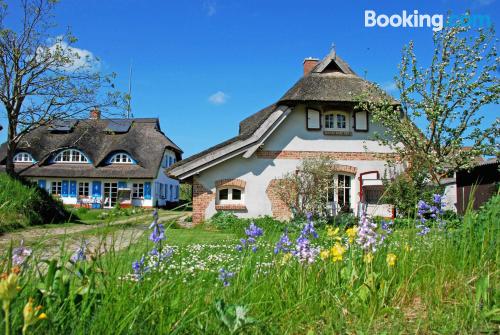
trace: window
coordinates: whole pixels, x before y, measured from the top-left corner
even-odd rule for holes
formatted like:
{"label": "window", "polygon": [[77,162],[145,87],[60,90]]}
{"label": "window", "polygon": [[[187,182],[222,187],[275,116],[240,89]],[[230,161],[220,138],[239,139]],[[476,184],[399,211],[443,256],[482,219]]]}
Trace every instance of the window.
{"label": "window", "polygon": [[16,162],[30,162],[30,163],[34,162],[34,160],[32,156],[28,153],[26,152],[22,152],[15,155],[13,161]]}
{"label": "window", "polygon": [[165,198],[164,191],[166,185],[162,183],[159,183],[159,196],[163,199]]}
{"label": "window", "polygon": [[78,196],[81,197],[89,197],[89,182],[80,182],[78,185]]}
{"label": "window", "polygon": [[218,196],[217,200],[219,204],[228,204],[241,203],[243,200],[243,192],[241,189],[235,188],[222,188],[224,189],[219,189],[217,194]]}
{"label": "window", "polygon": [[132,192],[132,198],[140,199],[144,198],[144,184],[142,183],[133,183]]}
{"label": "window", "polygon": [[132,164],[133,162],[131,158],[128,154],[124,153],[120,153],[113,155],[110,160],[110,163],[123,164]]}
{"label": "window", "polygon": [[364,187],[363,190],[364,199],[367,204],[378,204],[383,194],[383,190],[382,188],[378,188]]}
{"label": "window", "polygon": [[327,112],[324,116],[324,125],[325,129],[330,130],[345,130],[349,129],[349,122],[348,113],[344,112]]}
{"label": "window", "polygon": [[173,185],[170,185],[169,189],[170,187],[171,200],[174,200]]}
{"label": "window", "polygon": [[51,194],[54,195],[60,196],[62,192],[62,182],[60,181],[53,181],[51,184]]}
{"label": "window", "polygon": [[54,162],[61,163],[88,163],[89,161],[85,155],[79,151],[74,149],[67,149],[69,150],[65,150],[60,153],[55,157]]}
{"label": "window", "polygon": [[350,207],[351,201],[350,195],[351,193],[351,178],[350,176],[342,175],[338,175],[338,202],[340,207],[342,208],[342,207],[346,206]]}

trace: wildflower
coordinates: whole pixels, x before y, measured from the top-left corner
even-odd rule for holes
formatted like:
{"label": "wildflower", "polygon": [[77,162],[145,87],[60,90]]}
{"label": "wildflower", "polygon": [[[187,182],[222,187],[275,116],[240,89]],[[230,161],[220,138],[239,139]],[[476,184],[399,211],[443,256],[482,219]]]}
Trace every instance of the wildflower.
{"label": "wildflower", "polygon": [[360,220],[357,243],[361,246],[361,248],[367,251],[376,252],[377,240],[378,236],[375,230],[378,226],[370,220],[367,216],[365,209],[362,213]]}
{"label": "wildflower", "polygon": [[347,249],[337,242],[332,248],[331,248],[330,252],[332,257],[333,262],[342,261],[343,259],[343,255]]}
{"label": "wildflower", "polygon": [[291,253],[287,253],[283,255],[282,262],[280,263],[284,264],[288,262],[292,257],[292,254]]}
{"label": "wildflower", "polygon": [[15,265],[19,266],[23,265],[28,257],[32,254],[32,250],[28,248],[24,247],[24,242],[22,239],[19,247],[13,249],[12,252],[12,263]]}
{"label": "wildflower", "polygon": [[412,249],[409,244],[405,244],[405,247],[404,248],[406,252],[410,252]]}
{"label": "wildflower", "polygon": [[229,279],[233,277],[234,275],[234,273],[233,272],[229,272],[223,268],[222,267],[219,271],[219,280],[223,282],[223,286],[225,287],[230,286],[230,284]]}
{"label": "wildflower", "polygon": [[374,257],[372,253],[370,252],[369,252],[365,254],[363,258],[363,261],[368,264],[372,262]]}
{"label": "wildflower", "polygon": [[263,230],[259,227],[253,222],[252,221],[248,228],[245,229],[245,233],[247,236],[246,240],[242,238],[240,241],[240,246],[236,246],[236,250],[241,251],[245,248],[251,246],[253,252],[257,252],[257,247],[256,243],[258,238],[263,235]]}
{"label": "wildflower", "polygon": [[38,319],[42,320],[47,319],[47,315],[45,313],[41,313],[38,317]]}
{"label": "wildflower", "polygon": [[292,243],[289,238],[286,229],[285,231],[280,238],[280,239],[276,244],[275,248],[274,249],[274,253],[277,254],[280,252],[287,253],[290,251],[290,247],[292,244]]}
{"label": "wildflower", "polygon": [[9,304],[16,296],[18,291],[17,290],[18,285],[19,277],[16,273],[10,273],[10,274],[2,276],[2,278],[0,281],[0,300],[4,300],[4,304],[7,303]]}
{"label": "wildflower", "polygon": [[80,246],[71,257],[70,260],[74,264],[80,261],[85,261],[86,259],[86,253],[88,242],[84,240]]}
{"label": "wildflower", "polygon": [[22,330],[23,334],[27,333],[28,328],[33,325],[39,320],[42,320],[47,319],[47,314],[43,313],[38,314],[42,308],[42,306],[38,306],[34,308],[33,307],[33,298],[30,297],[23,309],[23,314],[24,324]]}
{"label": "wildflower", "polygon": [[328,227],[327,232],[327,236],[331,238],[335,237],[338,233],[339,232],[339,228],[333,229],[332,227]]}
{"label": "wildflower", "polygon": [[397,257],[395,254],[391,253],[389,253],[388,255],[387,253],[386,261],[389,267],[394,267],[396,263]]}
{"label": "wildflower", "polygon": [[358,229],[358,227],[354,226],[346,230],[346,233],[348,237],[349,241],[349,243],[353,243],[357,235]]}
{"label": "wildflower", "polygon": [[163,225],[158,222],[159,217],[158,215],[158,211],[155,209],[153,212],[153,221],[149,227],[149,229],[153,230],[149,238],[153,243],[157,244],[161,242],[161,241],[165,239],[165,235],[164,232],[165,230]]}
{"label": "wildflower", "polygon": [[320,257],[322,260],[326,260],[330,255],[330,252],[327,250],[322,250],[320,253]]}

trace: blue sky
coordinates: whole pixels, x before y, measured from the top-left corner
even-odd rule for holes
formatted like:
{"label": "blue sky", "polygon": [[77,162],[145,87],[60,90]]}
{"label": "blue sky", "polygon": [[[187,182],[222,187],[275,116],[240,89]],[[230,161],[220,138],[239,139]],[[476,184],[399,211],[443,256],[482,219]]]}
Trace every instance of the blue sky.
{"label": "blue sky", "polygon": [[[305,57],[325,57],[334,42],[338,54],[346,60],[356,72],[390,90],[400,59],[402,46],[411,40],[415,41],[420,59],[429,60],[432,44],[432,30],[428,28],[364,28],[364,11],[371,9],[389,15],[417,9],[421,13],[431,14],[462,13],[468,8],[475,14],[489,15],[492,22],[498,26],[500,7],[498,0],[457,0],[415,1],[388,0],[332,1],[314,0],[288,1],[189,0],[184,1],[122,0],[62,0],[55,13],[61,34],[68,25],[78,39],[76,47],[87,50],[101,59],[101,71],[118,73],[117,85],[120,90],[127,91],[129,67],[133,64],[132,109],[135,117],[160,117],[162,129],[185,151],[186,157],[235,135],[240,120],[279,99],[302,75],[302,62]],[[487,124],[499,113],[493,105],[484,111]],[[1,143],[5,140],[6,134],[4,130],[0,134]],[[0,118],[0,123],[5,125],[5,118]]]}

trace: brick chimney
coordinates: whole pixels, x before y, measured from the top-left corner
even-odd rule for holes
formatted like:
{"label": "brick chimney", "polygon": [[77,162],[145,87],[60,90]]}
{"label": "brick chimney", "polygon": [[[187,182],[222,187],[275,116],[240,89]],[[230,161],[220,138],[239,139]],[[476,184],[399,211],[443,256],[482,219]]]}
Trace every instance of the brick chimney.
{"label": "brick chimney", "polygon": [[101,113],[97,107],[93,108],[90,112],[89,118],[95,120],[100,119]]}
{"label": "brick chimney", "polygon": [[319,63],[319,59],[310,57],[305,59],[304,58],[303,65],[304,75],[305,75],[309,74],[314,67]]}

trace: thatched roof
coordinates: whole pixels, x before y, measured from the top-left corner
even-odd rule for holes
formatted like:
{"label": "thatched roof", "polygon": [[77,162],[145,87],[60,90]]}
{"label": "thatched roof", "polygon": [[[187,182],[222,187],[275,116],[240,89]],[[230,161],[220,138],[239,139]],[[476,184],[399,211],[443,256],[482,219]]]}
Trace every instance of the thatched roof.
{"label": "thatched roof", "polygon": [[[21,140],[18,146],[18,152],[23,151],[30,153],[37,162],[35,165],[21,163],[16,164],[16,168],[23,176],[38,177],[50,177],[127,178],[156,178],[165,149],[170,149],[176,153],[177,159],[181,159],[182,150],[161,131],[158,118],[142,119],[130,119],[131,126],[122,132],[110,132],[109,127],[115,120],[98,119],[94,120],[74,120],[68,121],[71,126],[69,131],[60,131],[54,130],[54,124],[50,124],[40,127],[25,135]],[[92,164],[76,164],[50,163],[52,157],[66,147],[81,150],[90,160]],[[109,165],[105,162],[114,153],[120,151],[127,152],[138,163],[134,165]],[[6,154],[6,143],[0,146],[0,165],[5,164]]]}

